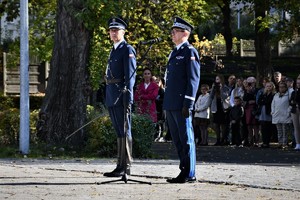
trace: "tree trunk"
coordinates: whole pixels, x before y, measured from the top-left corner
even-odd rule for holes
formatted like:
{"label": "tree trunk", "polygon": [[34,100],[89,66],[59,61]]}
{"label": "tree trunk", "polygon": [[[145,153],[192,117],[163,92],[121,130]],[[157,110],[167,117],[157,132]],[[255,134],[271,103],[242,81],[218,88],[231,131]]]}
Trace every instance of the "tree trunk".
{"label": "tree trunk", "polygon": [[45,98],[41,108],[38,130],[38,135],[42,138],[46,140],[48,144],[57,145],[68,145],[71,147],[81,145],[85,137],[84,129],[79,131],[67,140],[65,138],[86,123],[86,113],[87,99],[89,94],[88,73],[87,68],[91,34],[78,19],[75,19],[76,12],[83,10],[83,0],[59,0],[56,19],[55,42],[54,46]]}
{"label": "tree trunk", "polygon": [[230,2],[232,1],[228,0],[223,0],[223,6],[220,6],[221,10],[223,14],[223,33],[226,44],[226,56],[232,56],[232,48],[233,44],[232,39],[231,20],[231,15]]}
{"label": "tree trunk", "polygon": [[[269,28],[261,28],[262,21],[261,20],[257,20],[255,26],[255,31],[256,35],[255,40],[256,64],[256,75],[257,79],[261,82],[264,77],[272,77],[271,60],[270,35]],[[269,0],[256,0],[255,3],[254,7],[255,11],[255,18],[262,17],[263,20],[266,16],[266,12],[269,12],[270,8],[269,4]]]}

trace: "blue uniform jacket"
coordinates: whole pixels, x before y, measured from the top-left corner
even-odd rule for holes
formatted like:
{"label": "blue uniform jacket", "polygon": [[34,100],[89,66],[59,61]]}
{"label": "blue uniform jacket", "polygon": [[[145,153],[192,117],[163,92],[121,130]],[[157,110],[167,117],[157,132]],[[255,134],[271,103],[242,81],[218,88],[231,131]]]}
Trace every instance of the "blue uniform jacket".
{"label": "blue uniform jacket", "polygon": [[[119,44],[116,50],[113,49],[110,54],[108,61],[108,64],[106,74],[107,83],[106,88],[106,104],[108,107],[121,105],[124,103],[128,105],[133,103],[133,87],[135,83],[135,79],[136,73],[135,74],[136,64],[136,53],[134,49],[131,45],[127,44],[125,40]],[[126,85],[128,90],[124,99],[121,93],[126,83]],[[119,96],[120,97],[116,104],[114,104]]]}
{"label": "blue uniform jacket", "polygon": [[166,86],[163,106],[164,110],[181,110],[184,106],[187,108],[192,109],[194,103],[200,80],[200,62],[198,53],[196,49],[187,42],[181,46],[179,50],[171,54],[167,65],[166,76]]}

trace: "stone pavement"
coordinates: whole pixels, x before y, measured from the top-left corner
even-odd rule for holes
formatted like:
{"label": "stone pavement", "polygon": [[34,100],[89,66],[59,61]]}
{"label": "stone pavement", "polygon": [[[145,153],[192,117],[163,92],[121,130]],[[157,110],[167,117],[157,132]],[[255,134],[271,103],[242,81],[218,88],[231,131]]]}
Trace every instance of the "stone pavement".
{"label": "stone pavement", "polygon": [[[97,159],[93,160],[79,159],[65,160],[43,159],[0,159],[0,199],[28,199],[32,200],[49,199],[53,200],[60,199],[166,199],[250,199],[268,200],[279,199],[300,199],[300,165],[299,160],[300,152],[271,149],[239,149],[228,147],[197,147],[197,166],[196,173],[198,182],[185,184],[170,184],[166,182],[166,178],[176,176],[179,172],[177,159],[173,158],[174,154],[172,144],[172,143],[156,144],[156,150],[164,159],[140,160],[136,159],[132,167],[132,174],[129,178],[135,180],[149,182],[153,185],[131,182],[129,179],[127,183],[121,181],[104,184],[100,184],[112,180],[120,180],[120,178],[105,178],[102,174],[115,168],[115,159]],[[257,156],[259,162],[251,157],[240,163],[235,161],[251,153],[255,155],[273,154],[263,163],[263,156]],[[280,158],[288,158],[289,162],[276,160],[276,156]],[[210,161],[216,154],[218,162]],[[236,158],[232,163],[229,156]]]}

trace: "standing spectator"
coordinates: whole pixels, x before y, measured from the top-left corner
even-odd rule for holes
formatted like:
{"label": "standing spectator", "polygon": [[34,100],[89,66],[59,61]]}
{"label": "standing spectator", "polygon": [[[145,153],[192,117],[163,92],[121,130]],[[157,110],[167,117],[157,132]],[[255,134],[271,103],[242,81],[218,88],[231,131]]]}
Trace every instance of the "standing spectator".
{"label": "standing spectator", "polygon": [[[276,92],[280,91],[279,90],[279,82],[282,81],[282,73],[278,71],[277,71],[273,73],[273,81],[274,79],[273,84],[274,82]],[[275,124],[273,124],[272,132],[271,141],[272,142],[278,142],[278,137],[277,128]]]}
{"label": "standing spectator", "polygon": [[278,135],[278,139],[279,147],[282,148],[286,148],[288,143],[288,139],[287,134],[288,133],[291,121],[291,114],[289,104],[289,100],[287,84],[285,82],[281,82],[277,85],[279,85],[279,92],[276,93],[273,99],[271,106],[272,123],[277,125],[276,126]]}
{"label": "standing spectator", "polygon": [[[234,88],[231,92],[230,97],[230,106],[233,107],[234,105],[234,98],[237,96],[241,98],[242,99],[244,95],[244,90],[243,81],[244,81],[242,77],[240,77],[236,79],[236,84]],[[226,131],[228,134],[229,142],[230,140],[233,144],[231,131],[230,124],[229,122],[228,125],[226,126],[230,126],[225,129],[227,129]],[[241,131],[242,129],[241,134],[243,134],[239,137],[243,138],[244,133],[243,133],[245,129],[245,124],[244,115],[241,121],[241,127],[242,125]]]}
{"label": "standing spectator", "polygon": [[176,147],[180,162],[179,167],[181,171],[176,178],[167,179],[167,182],[172,183],[183,183],[196,181],[195,173],[196,159],[196,154],[194,138],[194,134],[192,126],[192,121],[191,110],[193,107],[200,80],[200,61],[198,52],[193,46],[189,44],[188,39],[193,28],[189,23],[179,17],[175,17],[171,32],[172,40],[176,47],[169,56],[166,72],[166,87],[163,107],[166,111],[167,120],[173,143]]}
{"label": "standing spectator", "polygon": [[234,105],[235,100],[234,98],[238,96],[239,97],[243,98],[244,92],[243,79],[241,76],[239,79],[238,77],[236,81],[236,85],[235,88],[231,91],[230,104],[232,108]]}
{"label": "standing spectator", "polygon": [[284,75],[281,76],[281,81],[284,82],[286,82],[286,78],[288,78]]}
{"label": "standing spectator", "polygon": [[157,118],[158,123],[157,121],[156,132],[157,130],[156,136],[155,136],[157,141],[161,140],[162,141],[163,139],[162,134],[164,130],[165,125],[165,114],[162,107],[163,103],[164,96],[165,90],[164,85],[164,81],[162,78],[158,77],[156,78],[156,82],[159,88],[158,93],[156,100],[156,104]]}
{"label": "standing spectator", "polygon": [[[194,137],[196,145],[200,145],[201,139],[201,135],[199,123],[199,118],[195,118],[195,106],[196,102],[194,105],[194,107],[192,111],[192,123],[194,131]],[[196,98],[194,98],[198,100],[199,96],[201,95],[201,87],[198,87],[197,93],[196,94]]]}
{"label": "standing spectator", "polygon": [[245,116],[247,129],[248,131],[248,141],[250,146],[258,146],[259,138],[259,130],[258,123],[255,117],[255,115],[253,115],[253,110],[256,109],[256,87],[255,89],[256,79],[253,77],[248,77],[247,80],[248,86],[247,84],[243,99],[244,105]]}
{"label": "standing spectator", "polygon": [[276,94],[275,87],[275,86],[273,82],[268,82],[263,85],[265,85],[263,93],[260,96],[257,101],[259,113],[258,114],[258,118],[261,127],[262,141],[263,142],[261,146],[263,148],[268,148],[272,134],[270,130],[273,130],[272,125],[271,106],[272,102],[275,92]]}
{"label": "standing spectator", "polygon": [[[257,91],[256,100],[257,103],[260,96],[261,95],[265,92],[265,88],[266,84],[267,83],[271,81],[269,77],[264,77],[262,81],[262,87]],[[274,85],[274,84],[272,81],[273,85]]]}
{"label": "standing spectator", "polygon": [[[277,130],[276,125],[271,123],[272,124],[269,130],[270,130],[269,133],[271,133],[271,137],[270,142],[276,142],[278,141],[277,137],[278,133],[277,135]],[[271,79],[267,77],[266,76],[263,80],[263,87],[258,90],[257,92],[256,99],[256,103],[258,103],[258,99],[260,95],[264,93],[264,90],[265,84],[271,81]],[[277,91],[276,86],[273,81],[272,83],[274,84],[275,88],[275,94]],[[278,78],[278,75],[275,76]],[[258,117],[257,115],[256,117]]]}
{"label": "standing spectator", "polygon": [[210,95],[211,106],[211,110],[213,117],[213,121],[216,133],[216,136],[217,140],[215,144],[216,146],[219,145],[223,145],[228,143],[225,132],[226,124],[227,121],[229,121],[227,117],[229,116],[228,110],[230,106],[230,90],[224,83],[224,77],[221,75],[217,75],[215,78],[215,82],[213,83],[212,88]]}
{"label": "standing spectator", "polygon": [[237,96],[234,99],[234,105],[231,109],[230,114],[230,124],[232,136],[232,144],[238,146],[241,144],[241,126],[242,118],[244,114],[244,110],[242,106],[242,101],[241,97]]}
{"label": "standing spectator", "polygon": [[[230,106],[228,108],[226,113],[224,114],[226,115],[225,120],[226,120],[225,124],[224,139],[225,137],[224,141],[225,139],[224,145],[229,145],[231,140],[230,124],[229,113],[230,115],[230,110],[232,106],[230,103]],[[229,96],[231,96],[231,94],[236,85],[236,78],[234,74],[231,74],[228,78],[228,83],[227,87],[229,88],[230,92],[229,91]]]}
{"label": "standing spectator", "polygon": [[289,97],[290,100],[291,96],[291,95],[294,90],[294,85],[293,87],[294,83],[294,80],[292,78],[288,77],[286,77],[285,81],[287,85],[288,89]]}
{"label": "standing spectator", "polygon": [[208,145],[208,130],[207,130],[209,123],[210,105],[209,92],[208,94],[209,86],[206,84],[202,84],[201,87],[201,94],[198,98],[195,104],[195,112],[194,117],[197,125],[198,124],[199,125],[201,136],[201,140],[200,144],[201,146],[205,146]]}
{"label": "standing spectator", "polygon": [[277,71],[273,73],[274,85],[275,83],[276,92],[280,91],[279,90],[279,82],[283,81],[282,80],[282,73],[278,71]]}
{"label": "standing spectator", "polygon": [[151,70],[149,68],[145,68],[143,72],[143,81],[138,85],[134,94],[134,98],[136,105],[137,113],[145,115],[148,115],[152,120],[155,124],[157,122],[156,103],[155,101],[157,97],[159,89],[158,85],[153,81],[152,76]]}
{"label": "standing spectator", "polygon": [[[288,88],[289,100],[291,99],[291,96],[294,90],[294,80],[292,78],[288,77],[286,77],[285,80],[286,83]],[[295,135],[294,132],[294,127],[292,122],[291,124],[290,129],[292,141],[292,146],[295,147],[296,143],[294,135]]]}
{"label": "standing spectator", "polygon": [[296,85],[295,89],[292,93],[290,101],[290,104],[292,108],[291,110],[291,114],[294,128],[294,135],[296,143],[295,149],[298,150],[300,150],[300,75],[299,75],[296,81]]}
{"label": "standing spectator", "polygon": [[231,74],[228,78],[228,86],[227,84],[228,88],[229,86],[230,92],[235,88],[236,84],[236,78],[234,74]]}
{"label": "standing spectator", "polygon": [[[248,138],[248,128],[246,123],[245,108],[244,110],[244,114],[242,120],[242,129],[241,134],[242,134],[241,136],[242,146],[246,146],[249,145]],[[245,91],[246,93],[246,89],[248,86],[247,78],[243,80],[243,87],[242,85],[243,91],[243,95],[241,96],[242,100],[242,105],[244,109],[244,102],[243,102]]]}

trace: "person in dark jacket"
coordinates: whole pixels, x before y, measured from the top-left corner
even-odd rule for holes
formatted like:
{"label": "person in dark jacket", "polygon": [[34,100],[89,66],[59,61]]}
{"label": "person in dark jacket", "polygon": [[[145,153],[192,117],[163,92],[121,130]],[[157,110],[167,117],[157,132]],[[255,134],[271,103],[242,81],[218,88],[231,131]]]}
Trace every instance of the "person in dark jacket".
{"label": "person in dark jacket", "polygon": [[258,104],[257,113],[259,122],[261,127],[262,141],[263,142],[261,146],[263,148],[268,148],[271,138],[272,134],[270,130],[273,130],[272,120],[271,111],[271,105],[274,95],[276,92],[275,86],[273,82],[266,82],[265,85],[263,93],[259,96],[257,103]]}
{"label": "person in dark jacket", "polygon": [[294,134],[296,142],[295,150],[296,150],[300,151],[300,75],[299,75],[296,81],[296,85],[295,89],[292,93],[290,101],[290,105],[292,106],[291,113],[294,129]]}
{"label": "person in dark jacket", "polygon": [[164,85],[165,85],[165,81],[161,77],[157,77],[156,80],[156,82],[159,88],[157,97],[156,98],[156,105],[157,119],[156,132],[155,137],[155,141],[159,141],[160,142],[164,141],[163,134],[163,133],[165,129],[165,113],[163,110],[163,102],[165,90]]}
{"label": "person in dark jacket", "polygon": [[230,124],[232,136],[232,144],[237,146],[241,145],[241,127],[242,119],[244,114],[244,110],[242,106],[242,101],[241,97],[237,96],[235,97],[234,98],[234,106],[231,108],[229,116],[230,118]]}

